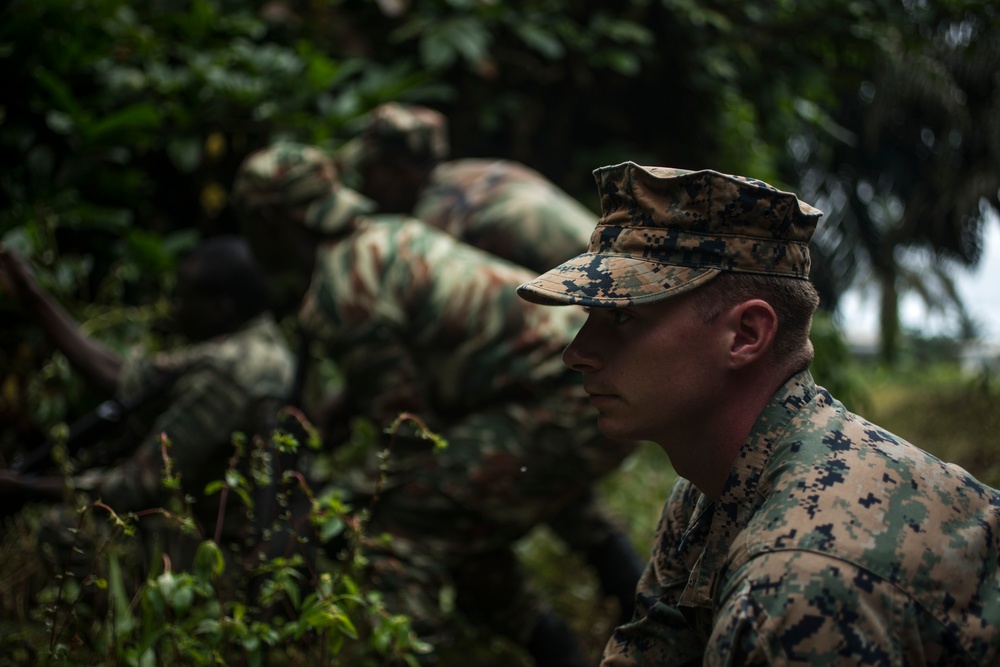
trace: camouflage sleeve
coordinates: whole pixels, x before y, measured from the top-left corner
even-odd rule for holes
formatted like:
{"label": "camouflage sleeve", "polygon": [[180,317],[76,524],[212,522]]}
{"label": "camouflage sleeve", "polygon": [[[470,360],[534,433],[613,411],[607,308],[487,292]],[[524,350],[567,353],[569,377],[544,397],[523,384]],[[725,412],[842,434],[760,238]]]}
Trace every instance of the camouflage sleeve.
{"label": "camouflage sleeve", "polygon": [[899,588],[851,563],[813,552],[796,551],[771,553],[755,558],[729,581],[705,656],[705,666],[741,665],[746,667],[798,665],[862,666],[924,664],[927,643],[919,631],[916,606]]}
{"label": "camouflage sleeve", "polygon": [[652,557],[637,586],[635,614],[631,622],[616,628],[606,646],[600,667],[627,667],[701,665],[705,642],[700,640],[677,605],[681,595],[688,582],[689,572],[683,563],[673,557],[688,526],[689,520],[700,495],[694,486],[681,478],[675,485],[661,515],[656,534]]}
{"label": "camouflage sleeve", "polygon": [[349,326],[334,326],[328,317],[317,312],[316,300],[308,297],[299,318],[314,336],[324,342],[329,353],[334,359],[345,380],[345,394],[350,411],[372,415],[380,423],[393,418],[403,409],[428,415],[427,387],[417,363],[405,342],[400,340],[398,332],[377,318],[353,323]]}
{"label": "camouflage sleeve", "polygon": [[[170,406],[162,412],[133,456],[96,478],[90,475],[82,485],[90,488],[116,509],[129,510],[142,509],[158,503],[162,494],[161,485],[162,457],[160,449],[161,434],[166,434],[171,443],[170,453],[182,478],[204,474],[203,465],[220,457],[220,447],[229,444],[232,432],[244,421],[249,399],[244,388],[216,368],[205,366],[183,376],[172,389]],[[220,468],[219,479],[225,473]],[[198,493],[202,489],[189,489]]]}
{"label": "camouflage sleeve", "polygon": [[468,238],[469,231],[462,236],[474,245],[541,273],[585,251],[598,220],[597,216],[547,182],[521,182],[508,185],[501,195],[488,202],[473,216],[470,226],[479,234],[474,238]]}
{"label": "camouflage sleeve", "polygon": [[[420,344],[413,341],[435,339],[435,327],[442,327],[439,309],[432,304],[424,304],[425,320],[415,323],[411,303],[423,299],[432,273],[427,264],[446,255],[454,246],[454,241],[442,234],[428,236],[422,233],[423,225],[410,223],[402,217],[389,225],[372,225],[350,239],[319,255],[317,273],[299,311],[299,321],[315,340],[321,340],[345,376],[349,403],[380,420],[392,419],[402,409],[428,414],[429,388],[412,350]],[[426,249],[421,243],[432,243]]]}

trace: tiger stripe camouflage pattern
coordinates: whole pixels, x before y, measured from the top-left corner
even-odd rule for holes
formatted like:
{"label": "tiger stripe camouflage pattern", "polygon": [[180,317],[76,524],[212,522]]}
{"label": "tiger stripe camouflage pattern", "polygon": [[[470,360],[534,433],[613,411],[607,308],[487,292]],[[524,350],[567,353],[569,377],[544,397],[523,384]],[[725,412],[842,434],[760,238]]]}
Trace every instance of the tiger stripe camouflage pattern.
{"label": "tiger stripe camouflage pattern", "polygon": [[585,250],[597,219],[594,213],[535,170],[514,161],[494,159],[448,159],[447,119],[440,112],[418,105],[392,102],[380,105],[369,112],[361,135],[345,144],[334,157],[345,172],[358,172],[366,166],[394,156],[403,156],[414,163],[433,166],[418,195],[410,215],[473,246],[537,272],[544,271]]}
{"label": "tiger stripe camouflage pattern", "polygon": [[[605,518],[582,525],[575,521],[553,524],[572,503],[585,503],[594,482],[614,470],[636,445],[609,441],[600,435],[579,376],[565,367],[560,355],[585,318],[579,309],[550,309],[519,301],[514,289],[532,273],[463,243],[412,218],[376,214],[365,218],[352,233],[320,249],[313,281],[298,319],[313,338],[323,342],[346,379],[347,395],[356,410],[385,424],[403,410],[415,413],[447,439],[448,447],[438,453],[421,446],[394,449],[384,489],[372,517],[372,533],[391,532],[393,540],[369,555],[378,586],[391,608],[413,614],[422,637],[435,637],[441,630],[441,611],[431,582],[445,580],[449,574],[486,555],[504,550],[536,525],[546,522],[571,546],[600,543],[614,524]],[[505,593],[515,601],[503,604],[503,619],[490,622],[493,630],[525,642],[538,621],[535,598],[526,592],[522,574],[505,578]],[[366,498],[376,488],[377,464],[345,472],[338,483],[351,498]]]}
{"label": "tiger stripe camouflage pattern", "polygon": [[291,221],[328,235],[348,232],[352,222],[358,214],[374,210],[374,204],[356,192],[341,185],[335,165],[319,148],[286,141],[279,141],[262,150],[257,151],[239,169],[232,188],[232,204],[237,210]]}
{"label": "tiger stripe camouflage pattern", "polygon": [[595,214],[536,171],[518,163],[504,160],[464,159],[443,163],[434,169],[414,208],[414,216],[474,246],[537,272],[546,270],[585,250],[597,219]]}

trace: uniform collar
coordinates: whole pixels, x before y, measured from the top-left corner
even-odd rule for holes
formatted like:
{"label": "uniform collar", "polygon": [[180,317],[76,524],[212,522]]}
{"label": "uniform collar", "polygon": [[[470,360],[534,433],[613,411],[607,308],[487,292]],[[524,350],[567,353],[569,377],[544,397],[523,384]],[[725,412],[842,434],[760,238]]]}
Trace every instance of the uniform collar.
{"label": "uniform collar", "polygon": [[692,566],[688,583],[679,600],[679,606],[711,608],[716,586],[735,538],[746,526],[750,519],[767,496],[765,472],[775,445],[783,436],[789,424],[800,409],[812,401],[817,392],[816,384],[809,371],[805,370],[791,377],[771,399],[756,421],[747,439],[741,447],[731,469],[719,501],[714,503],[703,495],[699,499],[680,546],[680,551],[692,555],[693,550],[702,549]]}

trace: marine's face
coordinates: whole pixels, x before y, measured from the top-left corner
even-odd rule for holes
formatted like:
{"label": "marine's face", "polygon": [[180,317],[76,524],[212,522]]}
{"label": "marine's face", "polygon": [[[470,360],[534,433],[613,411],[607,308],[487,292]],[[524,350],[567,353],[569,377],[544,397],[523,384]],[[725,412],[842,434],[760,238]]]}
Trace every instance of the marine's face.
{"label": "marine's face", "polygon": [[684,442],[712,419],[723,376],[724,336],[718,324],[705,323],[692,306],[692,294],[688,293],[651,304],[629,308],[591,308],[585,324],[563,355],[566,365],[583,373],[585,388],[590,395],[590,402],[599,412],[599,426],[603,434],[614,439],[652,440],[665,447],[672,442]]}

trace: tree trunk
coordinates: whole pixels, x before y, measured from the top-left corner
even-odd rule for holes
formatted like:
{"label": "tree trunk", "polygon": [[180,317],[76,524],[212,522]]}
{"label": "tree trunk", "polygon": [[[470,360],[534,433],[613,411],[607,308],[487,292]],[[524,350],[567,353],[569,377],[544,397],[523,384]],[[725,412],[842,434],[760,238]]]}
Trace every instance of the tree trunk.
{"label": "tree trunk", "polygon": [[878,278],[880,293],[880,311],[879,315],[880,335],[880,361],[889,366],[895,365],[899,359],[899,296],[897,288],[896,271],[888,269],[884,269],[878,272]]}

